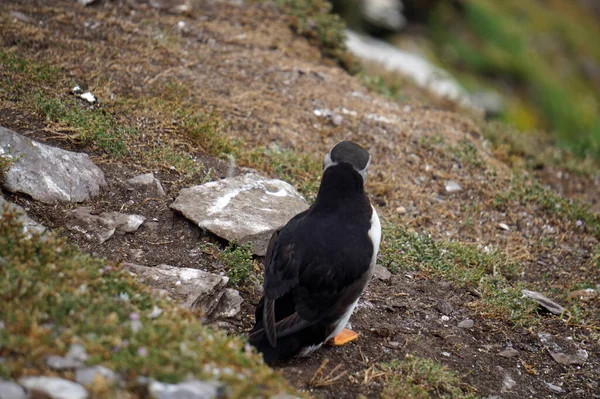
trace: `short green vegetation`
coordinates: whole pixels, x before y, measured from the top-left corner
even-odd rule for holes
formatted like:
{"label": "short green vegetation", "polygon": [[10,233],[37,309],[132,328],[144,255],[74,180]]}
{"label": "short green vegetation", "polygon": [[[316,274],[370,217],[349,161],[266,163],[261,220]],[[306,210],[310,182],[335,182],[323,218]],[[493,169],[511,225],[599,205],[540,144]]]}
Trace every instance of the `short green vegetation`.
{"label": "short green vegetation", "polygon": [[451,6],[448,2],[440,2],[432,14],[429,25],[432,42],[437,46],[440,60],[460,76],[469,76],[470,82],[475,75],[480,87],[495,87],[500,91],[507,87],[513,88],[504,92],[508,99],[508,108],[501,118],[514,124],[522,130],[545,129],[553,133],[559,143],[581,155],[600,157],[600,97],[597,83],[585,71],[588,64],[597,66],[600,61],[600,47],[593,45],[600,37],[597,21],[593,16],[587,14],[581,6],[568,0],[557,0],[551,5],[535,1],[508,0],[504,1],[484,0],[468,0],[460,8]]}
{"label": "short green vegetation", "polygon": [[[46,370],[45,357],[55,354],[63,355],[72,343],[81,343],[90,355],[89,364],[102,364],[118,372],[125,377],[127,389],[134,391],[136,376],[147,376],[167,382],[184,380],[188,374],[207,379],[217,378],[230,384],[230,397],[265,397],[287,390],[281,377],[262,363],[259,356],[244,348],[242,340],[202,326],[190,312],[165,299],[154,296],[149,288],[140,284],[118,265],[83,254],[54,236],[27,238],[13,214],[5,213],[0,220],[0,315],[3,327],[0,331],[0,350],[3,360],[0,366],[0,378],[17,378],[25,373],[42,373]],[[148,316],[158,308],[163,311],[155,319]]]}
{"label": "short green vegetation", "polygon": [[475,290],[481,298],[474,305],[482,314],[507,319],[518,325],[529,325],[535,323],[536,307],[533,303],[522,299],[521,289],[525,287],[517,280],[522,268],[520,264],[511,260],[507,255],[499,251],[494,251],[459,242],[435,240],[429,235],[425,233],[408,232],[404,229],[389,225],[384,227],[381,256],[381,263],[395,273],[401,270],[417,270],[441,277],[456,284]]}
{"label": "short green vegetation", "polygon": [[230,278],[229,282],[232,286],[240,288],[245,287],[254,287],[260,285],[262,282],[262,278],[257,261],[253,259],[250,244],[240,245],[231,244],[220,254],[227,267],[226,275]]}
{"label": "short green vegetation", "polygon": [[379,365],[379,370],[383,373],[385,381],[382,399],[428,399],[432,398],[473,399],[477,398],[470,387],[463,383],[457,374],[441,364],[431,359],[414,357],[408,354],[403,360],[395,360],[389,363],[383,363]]}

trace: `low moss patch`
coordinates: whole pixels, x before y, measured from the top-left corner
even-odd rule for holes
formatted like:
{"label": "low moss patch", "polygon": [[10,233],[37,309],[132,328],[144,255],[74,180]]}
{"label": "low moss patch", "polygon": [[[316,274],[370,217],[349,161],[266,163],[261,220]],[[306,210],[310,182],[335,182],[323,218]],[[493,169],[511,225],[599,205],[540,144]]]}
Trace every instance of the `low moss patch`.
{"label": "low moss patch", "polygon": [[[14,214],[5,213],[0,220],[0,299],[3,305],[0,309],[0,319],[5,327],[0,330],[0,355],[4,360],[0,365],[0,378],[17,378],[23,375],[46,374],[45,358],[50,355],[65,353],[71,343],[80,342],[90,355],[89,364],[102,364],[120,373],[125,379],[129,390],[134,390],[136,377],[145,376],[168,382],[182,381],[190,373],[199,378],[206,379],[216,378],[229,384],[231,397],[246,397],[267,396],[288,390],[282,378],[262,362],[239,338],[229,336],[201,325],[191,313],[169,301],[153,296],[149,288],[140,284],[119,266],[81,253],[53,235],[26,237]],[[163,311],[157,318],[150,318],[149,314],[157,307]],[[142,323],[138,329],[131,327],[136,320]]]}

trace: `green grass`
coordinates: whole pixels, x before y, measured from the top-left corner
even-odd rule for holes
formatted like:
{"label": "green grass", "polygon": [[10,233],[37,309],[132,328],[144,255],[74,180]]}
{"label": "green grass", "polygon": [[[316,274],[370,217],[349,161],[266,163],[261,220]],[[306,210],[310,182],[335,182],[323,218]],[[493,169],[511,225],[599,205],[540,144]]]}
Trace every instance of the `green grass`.
{"label": "green grass", "polygon": [[436,241],[429,234],[409,232],[396,226],[386,225],[383,229],[383,238],[381,248],[381,264],[394,272],[405,270],[414,270],[423,271],[445,279],[461,286],[477,290],[482,295],[475,307],[486,316],[505,318],[517,325],[531,325],[536,323],[536,306],[533,302],[522,299],[521,289],[526,287],[518,281],[523,265],[513,261],[501,251],[487,251],[474,245],[450,241]]}
{"label": "green grass", "polygon": [[225,263],[227,269],[226,274],[229,278],[229,284],[237,288],[248,287],[253,287],[262,284],[262,277],[259,273],[260,269],[257,262],[253,259],[252,254],[251,247],[249,244],[241,245],[231,244],[221,253],[221,257]]}
{"label": "green grass", "polygon": [[425,399],[436,398],[473,399],[477,398],[472,388],[463,383],[458,375],[447,367],[431,359],[414,357],[408,354],[404,359],[380,364],[379,369],[387,375],[382,395],[382,399]]}
{"label": "green grass", "polygon": [[70,99],[53,98],[38,91],[34,97],[32,103],[41,114],[49,121],[57,122],[75,130],[79,141],[85,145],[95,145],[114,156],[120,157],[129,154],[125,143],[127,135],[134,135],[139,133],[134,129],[119,125],[111,114],[96,107],[92,108],[74,98]]}
{"label": "green grass", "polygon": [[358,62],[347,52],[344,41],[345,37],[344,34],[345,24],[339,16],[331,12],[332,8],[331,4],[326,0],[274,0],[274,2],[281,10],[285,14],[289,16],[292,29],[297,33],[306,37],[319,47],[324,55],[333,59],[342,67],[351,73],[357,73],[360,69]]}
{"label": "green grass", "polygon": [[[87,364],[102,364],[120,373],[125,379],[127,389],[133,391],[137,376],[146,376],[168,382],[181,381],[191,374],[199,378],[210,379],[217,375],[220,380],[230,384],[232,397],[268,396],[287,390],[282,378],[262,363],[258,355],[244,349],[244,343],[239,339],[202,326],[191,313],[167,300],[154,297],[149,288],[140,284],[118,265],[83,254],[60,239],[50,235],[44,238],[35,235],[28,240],[14,214],[5,213],[0,220],[0,318],[4,323],[4,328],[0,330],[0,353],[4,360],[0,365],[0,378],[17,378],[25,373],[43,373],[46,369],[44,363],[46,357],[53,354],[64,354],[71,343],[80,342],[91,356]],[[158,318],[151,319],[147,316],[156,306],[164,310]],[[131,321],[139,318],[142,327],[135,333],[131,327]]]}
{"label": "green grass", "polygon": [[430,22],[430,37],[437,47],[440,58],[447,67],[465,76],[475,76],[481,87],[495,87],[501,92],[506,86],[512,89],[505,93],[508,98],[508,105],[502,119],[526,130],[539,128],[550,131],[559,144],[581,156],[592,156],[600,160],[600,95],[589,77],[582,72],[581,57],[585,57],[595,63],[600,63],[600,50],[590,43],[600,40],[600,32],[595,21],[567,0],[559,0],[550,7],[535,1],[508,0],[500,2],[491,0],[466,0],[460,12],[442,1],[434,10]]}
{"label": "green grass", "polygon": [[316,197],[322,172],[322,168],[320,160],[305,154],[302,154],[294,150],[283,149],[273,145],[269,147],[259,147],[252,149],[243,151],[240,155],[242,164],[258,169],[285,181],[291,184],[295,188],[311,203]]}

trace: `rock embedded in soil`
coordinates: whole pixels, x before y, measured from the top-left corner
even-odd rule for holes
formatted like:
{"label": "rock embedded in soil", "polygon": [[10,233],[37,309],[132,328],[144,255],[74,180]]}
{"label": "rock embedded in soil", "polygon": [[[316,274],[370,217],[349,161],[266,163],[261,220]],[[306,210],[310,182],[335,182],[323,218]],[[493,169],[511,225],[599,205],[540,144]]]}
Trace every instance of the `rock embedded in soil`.
{"label": "rock embedded in soil", "polygon": [[100,188],[106,185],[103,171],[92,162],[87,154],[71,152],[37,142],[8,129],[0,127],[0,155],[9,156],[14,161],[4,176],[3,186],[7,190],[14,193],[25,193],[38,201],[51,204],[57,202],[80,202],[85,201],[99,194]]}
{"label": "rock embedded in soil", "polygon": [[449,315],[453,312],[453,308],[451,304],[448,302],[444,300],[439,300],[436,305],[437,309],[444,315]]}
{"label": "rock embedded in soil", "polygon": [[221,397],[223,389],[222,385],[215,382],[205,382],[197,380],[193,380],[175,384],[168,384],[155,381],[150,381],[147,388],[148,390],[148,397],[152,399],[178,399],[182,398],[191,399],[211,399]]}
{"label": "rock embedded in soil", "polygon": [[502,357],[509,358],[515,357],[519,355],[519,352],[515,349],[511,347],[509,347],[505,349],[498,353],[498,355]]}
{"label": "rock embedded in soil", "polygon": [[226,318],[230,318],[236,316],[240,311],[243,300],[238,291],[234,289],[230,288],[226,288],[222,297],[217,307],[214,312],[211,316],[217,319]]}
{"label": "rock embedded in soil", "polygon": [[560,352],[549,352],[552,358],[558,363],[564,365],[583,365],[587,360],[589,356],[588,351],[580,349],[574,354],[568,354]]}
{"label": "rock embedded in soil", "polygon": [[154,267],[125,263],[125,268],[130,271],[143,277],[150,286],[156,289],[164,289],[173,297],[181,300],[187,308],[199,308],[206,317],[233,317],[239,312],[241,303],[239,293],[230,291],[226,287],[228,277],[189,268],[181,268],[163,264]]}
{"label": "rock embedded in soil", "polygon": [[474,321],[471,319],[465,319],[458,324],[458,327],[461,328],[469,329],[474,327]]}
{"label": "rock embedded in soil", "polygon": [[121,234],[132,233],[136,231],[145,220],[144,216],[132,214],[124,214],[116,212],[105,212],[94,216],[92,207],[80,207],[73,211],[67,225],[69,229],[80,232],[85,235],[88,240],[97,240],[102,244],[110,238],[117,232]]}
{"label": "rock embedded in soil", "polygon": [[19,385],[11,381],[0,379],[0,399],[24,399],[27,397],[25,389]]}
{"label": "rock embedded in soil", "polygon": [[445,186],[445,188],[446,192],[451,193],[462,191],[462,187],[457,183],[453,181],[448,181]]}
{"label": "rock embedded in soil", "polygon": [[156,197],[158,198],[167,196],[165,192],[160,181],[155,177],[153,173],[146,173],[134,177],[125,181],[125,183],[129,191],[142,190],[152,197]]}
{"label": "rock embedded in soil", "polygon": [[182,189],[171,208],[180,212],[199,226],[231,242],[236,242],[240,244],[251,244],[253,254],[264,256],[270,239],[274,231],[287,223],[292,217],[308,208],[306,200],[289,184],[280,180],[265,178],[257,174],[247,174]]}
{"label": "rock embedded in soil", "polygon": [[18,205],[7,201],[0,195],[0,219],[2,219],[2,215],[6,207],[10,212],[18,214],[17,219],[23,226],[23,232],[26,234],[40,234],[46,231],[46,228],[29,217],[27,215],[24,209]]}
{"label": "rock embedded in soil", "polygon": [[391,272],[384,267],[380,265],[376,264],[374,268],[374,276],[383,281],[389,280],[392,276]]}
{"label": "rock embedded in soil", "polygon": [[556,315],[560,315],[565,312],[566,309],[557,303],[548,298],[542,294],[537,292],[526,290],[522,290],[523,295],[536,301],[541,306],[550,312]]}
{"label": "rock embedded in soil", "polygon": [[89,395],[86,389],[79,384],[57,377],[35,376],[23,377],[18,382],[33,394],[31,397],[47,397],[51,399],[87,399]]}
{"label": "rock embedded in soil", "polygon": [[563,388],[555,384],[546,382],[545,384],[550,391],[557,393],[564,393],[565,391]]}

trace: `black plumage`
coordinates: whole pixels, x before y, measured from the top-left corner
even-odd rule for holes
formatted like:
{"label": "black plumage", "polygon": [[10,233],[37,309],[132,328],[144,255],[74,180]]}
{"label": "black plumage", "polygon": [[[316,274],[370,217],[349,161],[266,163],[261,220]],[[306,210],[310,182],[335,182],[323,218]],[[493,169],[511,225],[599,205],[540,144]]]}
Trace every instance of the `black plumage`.
{"label": "black plumage", "polygon": [[324,162],[325,168],[316,201],[308,210],[297,215],[272,236],[267,253],[264,287],[264,295],[257,307],[255,315],[255,324],[251,332],[249,341],[262,353],[266,362],[270,363],[316,348],[339,332],[345,325],[355,305],[371,277],[380,237],[379,220],[364,190],[364,183],[370,159],[368,152],[352,142],[340,142],[326,156]]}

